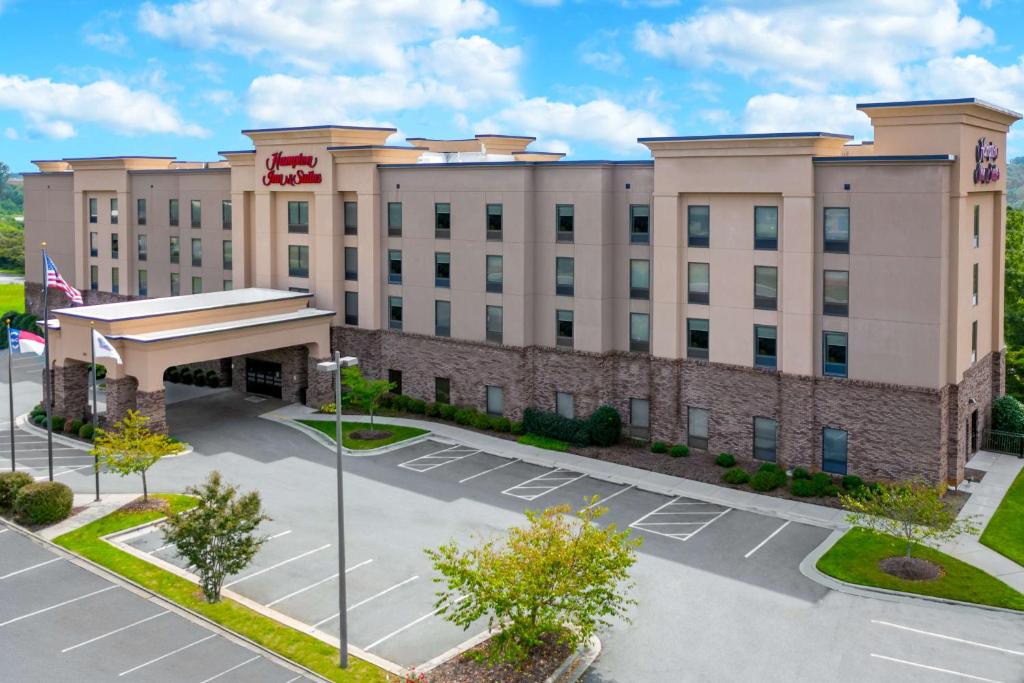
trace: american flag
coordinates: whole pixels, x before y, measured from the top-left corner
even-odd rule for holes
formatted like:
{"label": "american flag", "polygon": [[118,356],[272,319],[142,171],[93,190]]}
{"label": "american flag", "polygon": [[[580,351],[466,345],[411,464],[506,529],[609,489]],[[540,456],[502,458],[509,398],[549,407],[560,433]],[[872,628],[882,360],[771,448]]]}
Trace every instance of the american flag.
{"label": "american flag", "polygon": [[43,255],[46,272],[46,286],[59,289],[65,292],[72,302],[76,304],[83,304],[83,299],[80,291],[72,286],[61,276],[52,260],[44,251]]}

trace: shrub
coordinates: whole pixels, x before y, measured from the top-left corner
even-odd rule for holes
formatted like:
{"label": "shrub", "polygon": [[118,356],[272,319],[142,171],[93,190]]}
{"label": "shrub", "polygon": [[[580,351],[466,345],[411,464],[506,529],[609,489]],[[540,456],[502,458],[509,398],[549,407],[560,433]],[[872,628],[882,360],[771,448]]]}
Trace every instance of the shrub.
{"label": "shrub", "polygon": [[723,473],[722,478],[725,482],[734,485],[741,485],[747,483],[751,478],[747,472],[741,468],[737,467],[732,467]]}
{"label": "shrub", "polygon": [[665,442],[659,441],[655,441],[651,443],[650,449],[652,453],[663,454],[668,452],[668,446]]}
{"label": "shrub", "polygon": [[336,413],[336,404],[333,402],[323,404],[319,407],[318,412],[322,414],[332,414],[332,415]]}
{"label": "shrub", "polygon": [[101,364],[95,364],[95,374],[97,380],[101,380],[105,378],[107,374],[107,370],[105,366]]}
{"label": "shrub", "polygon": [[689,449],[687,445],[677,444],[670,447],[668,451],[669,455],[673,457],[685,457],[689,455]]}
{"label": "shrub", "polygon": [[512,421],[506,417],[496,417],[492,419],[491,429],[498,432],[507,433],[512,430]]}
{"label": "shrub", "polygon": [[841,478],[842,488],[848,492],[856,490],[864,486],[864,482],[860,477],[853,475],[846,475]]}
{"label": "shrub", "polygon": [[77,435],[80,430],[84,424],[84,420],[76,419],[70,423],[69,432]]}
{"label": "shrub", "polygon": [[1024,405],[1012,396],[1006,395],[999,398],[993,403],[992,410],[993,430],[1017,433],[1024,433]]}
{"label": "shrub", "polygon": [[433,417],[441,417],[441,404],[434,402],[430,402],[426,404],[425,411],[425,415]]}
{"label": "shrub", "polygon": [[40,414],[36,414],[32,419],[35,424],[39,426],[44,426],[46,421],[46,416],[44,412]]}
{"label": "shrub", "polygon": [[819,491],[824,491],[824,489],[832,484],[832,478],[828,473],[822,472],[817,472],[812,475],[811,480]]}
{"label": "shrub", "polygon": [[818,496],[833,496],[838,495],[839,489],[834,485],[830,475],[823,472],[816,472],[808,479],[794,479],[791,490],[794,495],[805,497]]}
{"label": "shrub", "polygon": [[574,445],[583,446],[589,445],[590,437],[587,423],[581,420],[566,418],[556,414],[528,408],[524,412],[524,424],[527,432],[541,435],[567,442]]}
{"label": "shrub", "polygon": [[172,366],[168,368],[164,371],[163,378],[166,382],[176,383],[180,381],[180,374],[177,368]]}
{"label": "shrub", "polygon": [[456,408],[454,416],[454,421],[460,425],[469,425],[473,422],[476,411],[465,408]]}
{"label": "shrub", "polygon": [[488,430],[492,428],[492,419],[489,415],[475,411],[471,420],[470,425],[477,429],[484,430]]}
{"label": "shrub", "polygon": [[525,434],[525,424],[521,421],[512,421],[511,426],[510,432],[515,435],[521,435]]}
{"label": "shrub", "polygon": [[78,433],[79,438],[92,442],[95,434],[95,427],[90,423],[83,424]]}
{"label": "shrub", "polygon": [[806,480],[810,478],[810,474],[808,470],[804,468],[800,467],[793,468],[792,477],[795,480]]}
{"label": "shrub", "polygon": [[719,466],[729,468],[735,466],[736,462],[735,456],[729,453],[722,453],[717,456],[715,460],[715,464]]}
{"label": "shrub", "polygon": [[426,411],[427,402],[420,399],[411,398],[408,402],[407,410],[413,414],[424,415]]}
{"label": "shrub", "polygon": [[593,412],[587,420],[587,426],[590,438],[595,445],[607,447],[616,444],[620,440],[622,431],[622,420],[617,410],[611,406],[603,405]]}
{"label": "shrub", "polygon": [[567,452],[569,444],[563,441],[531,433],[527,433],[517,439],[517,443],[543,448],[560,452]]}
{"label": "shrub", "polygon": [[21,488],[34,482],[33,477],[27,473],[22,471],[10,471],[0,473],[0,510],[9,510],[13,507],[16,495]]}
{"label": "shrub", "polygon": [[754,490],[762,492],[770,491],[785,485],[787,480],[785,470],[775,464],[767,463],[760,467],[758,471],[751,479],[751,486]]}
{"label": "shrub", "polygon": [[34,406],[30,412],[30,415],[33,417],[39,414],[45,414],[45,409],[42,403],[39,403]]}
{"label": "shrub", "polygon": [[193,385],[193,378],[192,373],[190,368],[186,367],[180,370],[180,383],[187,385]]}
{"label": "shrub", "polygon": [[457,411],[456,407],[450,404],[441,404],[440,413],[442,418],[448,420],[454,420]]}
{"label": "shrub", "polygon": [[810,497],[818,495],[817,490],[811,479],[793,479],[791,486],[791,491],[795,496],[804,497]]}
{"label": "shrub", "polygon": [[209,387],[216,388],[220,387],[221,383],[219,374],[216,371],[210,370],[206,372],[206,382]]}
{"label": "shrub", "polygon": [[14,509],[17,519],[23,523],[32,524],[47,524],[61,521],[70,515],[73,499],[73,493],[67,485],[57,482],[44,481],[25,485],[18,492],[15,498]]}
{"label": "shrub", "polygon": [[207,385],[206,379],[206,375],[201,371],[196,371],[193,376],[193,382],[195,386],[203,387]]}
{"label": "shrub", "polygon": [[55,431],[63,431],[65,424],[65,418],[61,416],[54,416],[51,418],[52,430]]}

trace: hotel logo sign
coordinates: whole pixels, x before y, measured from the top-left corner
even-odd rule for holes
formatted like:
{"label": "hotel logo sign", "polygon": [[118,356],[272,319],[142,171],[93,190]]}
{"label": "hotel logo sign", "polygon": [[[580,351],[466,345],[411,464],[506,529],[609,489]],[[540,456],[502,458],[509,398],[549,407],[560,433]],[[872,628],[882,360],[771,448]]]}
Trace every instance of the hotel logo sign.
{"label": "hotel logo sign", "polygon": [[262,185],[267,186],[275,185],[284,186],[293,186],[311,184],[318,184],[322,182],[322,175],[314,170],[318,163],[318,159],[312,155],[300,154],[286,154],[279,151],[271,154],[266,160],[267,173],[262,177]]}
{"label": "hotel logo sign", "polygon": [[975,153],[976,165],[973,174],[973,179],[975,183],[985,184],[989,183],[996,182],[1000,179],[1000,171],[996,162],[999,156],[999,149],[997,145],[983,137],[977,141]]}

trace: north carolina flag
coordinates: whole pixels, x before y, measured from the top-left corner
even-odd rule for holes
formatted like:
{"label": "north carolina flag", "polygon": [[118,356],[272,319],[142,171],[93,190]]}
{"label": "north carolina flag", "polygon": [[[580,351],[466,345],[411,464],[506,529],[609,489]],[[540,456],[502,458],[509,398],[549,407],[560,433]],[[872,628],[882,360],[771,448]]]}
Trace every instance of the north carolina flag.
{"label": "north carolina flag", "polygon": [[44,353],[45,343],[44,339],[37,335],[27,331],[9,328],[9,347],[11,352],[24,353],[33,353],[40,355]]}

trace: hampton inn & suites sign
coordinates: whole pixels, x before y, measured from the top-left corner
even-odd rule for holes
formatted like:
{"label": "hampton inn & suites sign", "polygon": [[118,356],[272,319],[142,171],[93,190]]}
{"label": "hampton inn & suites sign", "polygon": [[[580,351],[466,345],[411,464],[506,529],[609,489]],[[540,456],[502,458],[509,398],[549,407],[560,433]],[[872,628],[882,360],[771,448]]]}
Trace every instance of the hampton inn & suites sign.
{"label": "hampton inn & suites sign", "polygon": [[279,151],[271,154],[266,160],[267,173],[262,177],[262,185],[267,186],[275,185],[284,186],[291,186],[311,184],[318,184],[322,182],[322,175],[314,170],[318,163],[318,157],[299,153],[295,154],[287,154]]}

